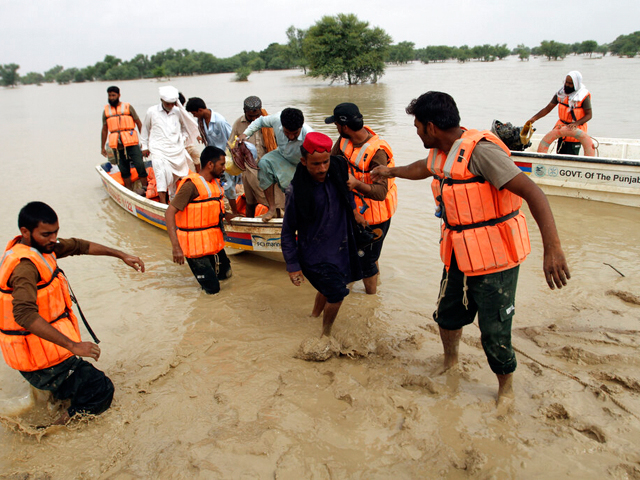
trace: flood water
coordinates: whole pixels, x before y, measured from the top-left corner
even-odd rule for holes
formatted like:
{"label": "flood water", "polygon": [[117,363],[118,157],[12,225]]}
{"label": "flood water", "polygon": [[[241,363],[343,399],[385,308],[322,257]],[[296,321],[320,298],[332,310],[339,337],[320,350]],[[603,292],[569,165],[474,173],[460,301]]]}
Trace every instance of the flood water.
{"label": "flood water", "polygon": [[[366,296],[360,282],[342,305],[334,330],[344,355],[319,364],[293,358],[302,340],[320,334],[320,320],[308,318],[316,291],[307,283],[298,289],[291,284],[283,264],[244,254],[232,258],[234,275],[215,297],[202,294],[188,267],[173,265],[167,233],[133,218],[107,197],[94,167],[103,161],[98,149],[107,82],[85,84],[29,86],[0,90],[2,163],[0,237],[7,241],[17,235],[17,213],[27,201],[42,200],[58,211],[61,237],[82,237],[141,256],[148,271],[140,275],[113,258],[84,256],[60,260],[87,317],[101,341],[102,355],[97,365],[111,377],[117,389],[112,409],[94,420],[48,429],[43,437],[29,427],[56,416],[55,410],[31,399],[29,387],[19,374],[0,362],[0,478],[9,478],[419,478],[640,478],[640,403],[640,306],[633,302],[640,296],[640,209],[574,199],[549,197],[572,274],[568,288],[549,292],[542,273],[542,247],[535,221],[528,215],[533,251],[521,268],[513,342],[522,353],[515,377],[516,403],[511,413],[498,412],[495,407],[496,379],[487,366],[475,325],[464,329],[461,370],[453,375],[437,375],[442,360],[440,340],[431,318],[442,268],[438,253],[439,229],[428,182],[398,181],[399,203],[380,261],[382,283],[376,296]],[[270,113],[291,105],[301,109],[311,127],[335,137],[335,127],[323,124],[335,105],[348,100],[359,105],[367,124],[391,144],[397,164],[404,165],[427,155],[404,108],[411,99],[428,90],[443,90],[456,98],[464,127],[489,128],[494,119],[520,125],[547,104],[569,70],[578,69],[592,94],[593,116],[588,132],[595,137],[638,138],[639,106],[634,90],[639,86],[640,59],[570,57],[557,63],[536,58],[524,63],[512,57],[495,63],[390,65],[378,85],[343,86],[305,77],[298,71],[252,73],[248,82],[235,83],[231,74],[172,79],[119,82],[123,101],[130,102],[141,115],[158,101],[158,86],[173,84],[187,97],[199,96],[231,123],[242,113],[242,100],[258,94]],[[536,124],[540,133],[550,130],[558,116],[555,111]]]}

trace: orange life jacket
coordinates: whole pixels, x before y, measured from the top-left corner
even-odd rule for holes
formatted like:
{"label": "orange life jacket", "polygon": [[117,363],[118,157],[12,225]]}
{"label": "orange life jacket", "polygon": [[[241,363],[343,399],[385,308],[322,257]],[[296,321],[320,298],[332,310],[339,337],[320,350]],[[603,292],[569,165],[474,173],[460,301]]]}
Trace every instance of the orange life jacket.
{"label": "orange life jacket", "polygon": [[12,368],[22,371],[29,372],[48,368],[58,364],[73,355],[69,350],[41,338],[25,329],[15,322],[13,314],[13,291],[8,285],[9,278],[20,261],[25,258],[33,262],[37,269],[40,277],[37,287],[38,314],[54,328],[75,342],[81,341],[77,320],[74,314],[67,281],[57,265],[55,254],[43,254],[34,248],[18,243],[21,237],[18,236],[7,244],[0,266],[0,345],[6,363]]}
{"label": "orange life jacket", "polygon": [[436,202],[441,206],[443,222],[441,235],[440,250],[441,257],[447,269],[450,265],[452,253],[455,253],[457,263],[460,270],[468,276],[483,275],[509,269],[521,263],[530,251],[529,235],[524,214],[519,210],[522,204],[522,198],[505,189],[498,190],[482,177],[475,176],[468,167],[472,152],[479,141],[485,139],[500,146],[509,157],[511,152],[495,135],[488,131],[469,130],[464,132],[461,138],[454,143],[448,154],[436,149],[431,149],[426,161],[428,170],[434,175],[432,188]]}
{"label": "orange life jacket", "polygon": [[224,236],[222,230],[222,222],[224,214],[224,193],[217,181],[207,182],[200,174],[192,173],[178,182],[178,191],[187,180],[191,180],[197,188],[199,194],[183,211],[179,211],[176,215],[177,236],[184,255],[189,258],[196,258],[217,253],[224,248]]}
{"label": "orange life jacket", "polygon": [[[247,206],[246,199],[246,195],[242,193],[236,200],[236,207],[239,214],[246,216],[246,210]],[[258,217],[268,212],[268,207],[262,204],[258,203],[255,209],[255,217]]]}
{"label": "orange life jacket", "polygon": [[114,150],[118,150],[118,140],[121,139],[121,145],[126,147],[140,144],[139,143],[138,135],[135,129],[135,123],[133,118],[130,113],[130,104],[126,103],[120,103],[117,107],[113,107],[109,104],[105,106],[105,114],[107,123],[107,127],[109,131],[109,147]]}
{"label": "orange life jacket", "polygon": [[[373,136],[360,147],[355,148],[351,140],[344,138],[340,139],[340,148],[345,155],[349,163],[353,168],[350,169],[355,178],[364,183],[373,184],[370,173],[370,166],[371,160],[377,151],[381,149],[387,153],[389,159],[387,166],[391,168],[395,166],[392,150],[386,141],[380,139],[378,135],[367,126],[363,127]],[[369,199],[365,200],[369,206],[363,214],[366,221],[371,225],[376,225],[384,222],[391,218],[395,212],[397,207],[397,187],[393,178],[388,179],[388,190],[386,198],[382,201],[376,201]],[[359,211],[363,205],[363,200],[356,195],[355,201]]]}
{"label": "orange life jacket", "polygon": [[[568,101],[568,97],[561,98],[557,95],[558,107],[558,111],[559,119],[556,124],[555,127],[569,124],[581,119],[585,116],[585,112],[583,106],[584,101],[588,98],[590,98],[590,93],[586,97],[572,108],[570,108]],[[575,142],[580,142],[576,137],[564,137],[564,141]],[[586,133],[587,131],[587,122],[581,125],[576,127]]]}

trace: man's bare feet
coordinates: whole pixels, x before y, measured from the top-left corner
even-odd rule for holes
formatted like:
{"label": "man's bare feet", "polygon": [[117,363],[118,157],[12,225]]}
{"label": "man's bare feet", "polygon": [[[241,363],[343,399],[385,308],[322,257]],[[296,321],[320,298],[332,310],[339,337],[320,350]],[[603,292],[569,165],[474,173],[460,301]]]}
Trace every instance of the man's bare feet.
{"label": "man's bare feet", "polygon": [[499,386],[498,395],[496,404],[499,409],[509,408],[514,402],[515,397],[513,387],[513,374],[507,374],[505,375],[497,375]]}

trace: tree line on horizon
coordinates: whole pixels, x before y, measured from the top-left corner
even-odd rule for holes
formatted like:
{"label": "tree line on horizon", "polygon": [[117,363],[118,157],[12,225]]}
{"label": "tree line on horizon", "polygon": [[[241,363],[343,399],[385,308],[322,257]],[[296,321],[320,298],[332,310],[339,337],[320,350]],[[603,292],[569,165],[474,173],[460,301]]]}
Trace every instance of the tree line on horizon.
{"label": "tree line on horizon", "polygon": [[517,55],[523,62],[532,56],[543,56],[551,60],[559,60],[571,54],[610,54],[622,57],[634,57],[640,50],[640,31],[627,35],[620,35],[612,43],[599,45],[595,40],[589,40],[568,44],[546,40],[532,49],[522,44],[511,50],[506,44],[469,46],[465,45],[459,47],[442,45],[416,48],[414,43],[406,41],[393,44],[390,36],[380,27],[370,28],[368,22],[359,20],[353,13],[324,17],[306,30],[290,26],[286,32],[288,42],[284,44],[273,43],[261,51],[243,51],[231,57],[219,58],[210,53],[184,49],[178,50],[171,48],[150,56],[139,54],[125,61],[112,55],[106,55],[104,59],[84,68],[67,68],[57,65],[43,73],[30,72],[21,77],[18,73],[20,67],[16,63],[0,65],[0,83],[5,86],[51,83],[65,84],[92,81],[112,81],[236,72],[236,80],[245,80],[254,71],[300,68],[308,75],[354,84],[370,81],[374,83],[383,74],[386,63],[402,64],[414,61],[426,63],[456,60],[460,62],[477,61],[489,62],[502,59],[510,55]]}

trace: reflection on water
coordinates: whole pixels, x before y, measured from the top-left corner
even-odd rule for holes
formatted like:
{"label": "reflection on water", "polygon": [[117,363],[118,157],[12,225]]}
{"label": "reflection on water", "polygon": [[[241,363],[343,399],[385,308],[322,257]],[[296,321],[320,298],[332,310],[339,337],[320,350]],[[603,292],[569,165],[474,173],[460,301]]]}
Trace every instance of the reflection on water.
{"label": "reflection on water", "polygon": [[[103,161],[98,148],[101,109],[105,105],[107,83],[32,86],[0,90],[0,142],[3,146],[3,172],[0,195],[3,211],[0,233],[6,241],[17,234],[16,221],[19,208],[35,198],[51,204],[60,216],[61,236],[86,238],[142,256],[148,272],[139,275],[114,258],[79,257],[61,260],[94,330],[102,340],[103,356],[98,364],[112,376],[117,386],[115,411],[91,427],[115,442],[119,434],[131,445],[142,443],[130,459],[139,459],[140,466],[121,478],[159,474],[169,467],[158,460],[165,445],[157,438],[151,439],[134,415],[143,407],[146,420],[170,437],[193,420],[195,434],[207,425],[193,415],[206,410],[230,439],[247,418],[262,418],[266,445],[253,445],[252,427],[242,434],[254,452],[274,451],[266,432],[302,425],[296,440],[318,459],[318,450],[304,440],[325,417],[286,417],[291,407],[280,405],[277,394],[267,402],[265,391],[294,390],[288,401],[318,406],[317,411],[342,412],[347,397],[352,405],[377,399],[379,375],[358,364],[341,364],[365,384],[370,381],[374,390],[327,398],[317,389],[336,380],[339,389],[354,386],[343,375],[290,359],[301,338],[319,326],[306,318],[315,293],[308,283],[298,289],[291,285],[283,265],[245,254],[232,258],[234,275],[214,298],[201,293],[188,267],[173,265],[167,234],[129,215],[107,197],[93,166]],[[445,90],[456,98],[465,127],[488,128],[494,118],[520,124],[548,103],[567,71],[578,68],[593,94],[594,115],[589,132],[595,136],[636,137],[639,111],[631,102],[620,102],[619,92],[633,91],[639,59],[608,58],[590,61],[580,57],[569,57],[561,62],[507,60],[493,63],[442,64],[391,66],[378,85],[344,86],[304,77],[297,71],[252,73],[248,82],[232,82],[233,74],[178,78],[170,81],[188,97],[199,96],[231,122],[241,115],[243,99],[258,94],[271,114],[291,105],[302,109],[310,126],[336,138],[335,126],[323,124],[338,103],[349,101],[358,104],[367,123],[390,143],[399,166],[427,155],[404,108],[411,99],[428,90]],[[585,304],[601,315],[613,315],[604,291],[614,288],[640,292],[640,244],[637,239],[640,210],[565,198],[550,199],[573,276],[569,289],[549,293],[542,274],[542,246],[535,222],[528,215],[533,252],[521,270],[518,319],[534,324],[571,318]],[[399,205],[381,258],[382,284],[375,299],[364,296],[358,283],[341,311],[339,322],[353,321],[388,328],[390,337],[430,322],[442,268],[438,252],[439,220],[435,218],[429,182],[398,181]],[[158,101],[157,87],[168,83],[140,80],[119,82],[123,101],[131,102],[141,116]],[[20,402],[25,395],[24,381],[4,364],[0,365],[0,410],[5,400]],[[372,404],[369,411],[385,413],[362,418],[389,423],[368,435],[376,439],[389,424],[396,425],[398,411],[408,412],[418,407],[402,403],[389,409],[381,404]],[[0,445],[21,449],[15,435],[0,428]],[[54,464],[60,452],[50,445],[42,454],[43,463]],[[555,111],[537,124],[541,132],[554,126]],[[397,450],[397,455],[410,463],[421,454]],[[103,453],[90,449],[82,463],[88,465]],[[219,364],[228,370],[225,383],[217,379]],[[244,373],[251,391],[245,390],[235,372]],[[436,338],[429,340],[432,356],[440,351]],[[417,350],[406,353],[409,365],[421,354]],[[383,362],[377,368],[388,373],[395,369]],[[621,276],[603,263],[612,264],[627,276]],[[352,418],[354,430],[367,428]],[[224,461],[228,472],[238,467]],[[145,396],[153,390],[153,403]],[[436,438],[431,431],[423,438]]]}

